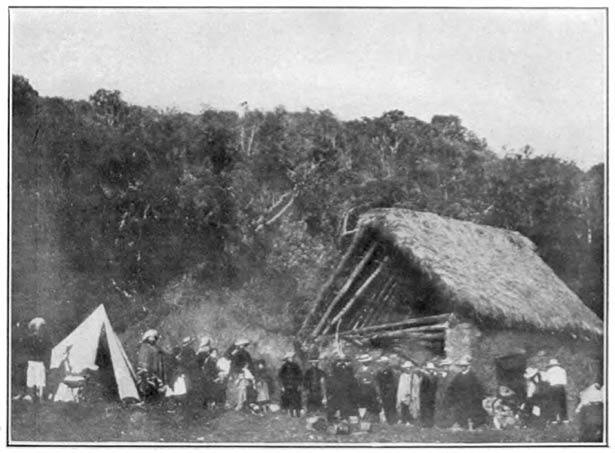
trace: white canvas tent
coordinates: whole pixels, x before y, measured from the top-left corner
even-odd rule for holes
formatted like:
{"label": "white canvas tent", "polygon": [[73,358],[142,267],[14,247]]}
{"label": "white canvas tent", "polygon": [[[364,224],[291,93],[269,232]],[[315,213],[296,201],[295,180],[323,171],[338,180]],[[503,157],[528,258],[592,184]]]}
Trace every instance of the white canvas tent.
{"label": "white canvas tent", "polygon": [[[72,372],[78,373],[95,364],[98,352],[101,346],[105,347],[109,356],[120,399],[132,398],[138,400],[140,399],[135,381],[136,376],[119,339],[115,333],[112,327],[103,305],[101,304],[95,309],[93,313],[80,324],[76,329],[52,349],[50,365],[51,369],[58,368],[63,365],[68,351],[68,360]],[[101,337],[104,331],[105,344],[101,344]]]}

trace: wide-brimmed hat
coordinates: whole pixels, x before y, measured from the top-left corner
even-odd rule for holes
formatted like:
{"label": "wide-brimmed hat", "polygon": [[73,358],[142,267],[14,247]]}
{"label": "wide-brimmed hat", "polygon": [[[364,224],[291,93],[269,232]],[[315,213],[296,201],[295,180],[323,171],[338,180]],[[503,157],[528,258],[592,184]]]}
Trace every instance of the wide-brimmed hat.
{"label": "wide-brimmed hat", "polygon": [[183,346],[187,346],[193,343],[194,343],[195,339],[191,336],[185,336],[181,341],[181,345]]}
{"label": "wide-brimmed hat", "polygon": [[384,355],[380,357],[379,357],[377,361],[377,362],[382,363],[388,363],[389,361],[389,357],[385,355]]}
{"label": "wide-brimmed hat", "polygon": [[294,352],[288,352],[283,356],[283,360],[288,360],[293,358],[295,354]]}
{"label": "wide-brimmed hat", "polygon": [[457,366],[470,366],[470,361],[465,356],[458,361],[456,363]]}
{"label": "wide-brimmed hat", "polygon": [[556,357],[552,359],[550,359],[548,364],[547,367],[558,366],[560,366],[560,364]]}
{"label": "wide-brimmed hat", "polygon": [[367,363],[372,361],[372,357],[368,354],[362,354],[358,356],[357,355],[356,359],[358,362],[363,363]]}
{"label": "wide-brimmed hat", "polygon": [[202,337],[199,342],[199,348],[203,348],[207,346],[211,346],[211,342],[212,342],[211,338],[207,336],[203,337]]}
{"label": "wide-brimmed hat", "polygon": [[156,338],[160,337],[159,336],[159,334],[157,330],[153,329],[149,329],[144,333],[142,337],[142,341],[144,341],[151,337]]}
{"label": "wide-brimmed hat", "polygon": [[503,397],[507,397],[510,396],[515,395],[515,392],[511,389],[509,387],[505,386],[501,385],[503,386],[499,386],[498,391],[499,395]]}
{"label": "wide-brimmed hat", "polygon": [[537,368],[529,367],[525,370],[524,376],[523,376],[525,379],[529,379],[535,376],[539,371]]}
{"label": "wide-brimmed hat", "polygon": [[425,369],[430,370],[435,370],[436,368],[433,362],[427,362],[425,366]]}
{"label": "wide-brimmed hat", "polygon": [[246,346],[250,344],[250,341],[244,338],[240,338],[242,339],[238,339],[235,343],[235,346]]}
{"label": "wide-brimmed hat", "polygon": [[414,367],[414,365],[411,361],[407,360],[401,366],[401,368],[405,369],[409,369]]}
{"label": "wide-brimmed hat", "polygon": [[41,317],[35,317],[28,323],[28,327],[30,330],[35,329],[39,329],[41,326],[46,324],[46,321]]}

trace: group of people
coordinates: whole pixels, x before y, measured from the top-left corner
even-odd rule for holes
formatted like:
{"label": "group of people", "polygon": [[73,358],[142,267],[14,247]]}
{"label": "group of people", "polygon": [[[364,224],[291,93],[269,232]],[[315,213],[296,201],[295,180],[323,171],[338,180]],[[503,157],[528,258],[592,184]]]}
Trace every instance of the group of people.
{"label": "group of people", "polygon": [[[534,422],[549,423],[568,423],[567,391],[567,373],[556,358],[551,359],[544,370],[531,367],[526,369],[523,383],[515,390],[500,384],[496,396],[487,396],[483,386],[472,369],[469,358],[463,358],[455,362],[445,358],[437,362],[429,361],[421,365],[395,354],[385,355],[375,358],[368,354],[362,354],[352,359],[342,353],[326,360],[320,358],[317,351],[311,351],[305,359],[305,369],[298,363],[294,351],[286,354],[277,373],[271,373],[264,359],[254,360],[248,350],[251,341],[238,339],[220,355],[210,337],[203,337],[199,341],[191,336],[185,337],[177,347],[168,352],[159,345],[160,335],[155,329],[144,332],[138,351],[136,373],[139,392],[145,401],[166,398],[197,402],[207,409],[222,407],[259,413],[281,409],[294,417],[312,413],[321,413],[331,422],[355,418],[362,421],[458,429],[471,429],[490,423],[498,429],[528,425]],[[28,357],[16,374],[25,377],[23,385],[27,390],[16,397],[31,401],[44,399],[51,346],[43,332],[46,322],[41,318],[34,318],[28,325],[28,335],[21,340]],[[602,441],[603,389],[596,383],[579,393],[580,402],[575,412],[579,416],[582,441]]]}

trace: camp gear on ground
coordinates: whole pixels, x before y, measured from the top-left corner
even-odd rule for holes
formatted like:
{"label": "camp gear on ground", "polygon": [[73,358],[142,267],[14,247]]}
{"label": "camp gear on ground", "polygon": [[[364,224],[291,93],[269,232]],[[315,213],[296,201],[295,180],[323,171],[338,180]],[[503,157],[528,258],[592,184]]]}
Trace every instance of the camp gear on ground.
{"label": "camp gear on ground", "polygon": [[86,369],[89,365],[96,364],[100,365],[99,375],[104,382],[113,381],[114,385],[108,384],[112,387],[117,387],[117,392],[120,399],[140,399],[136,383],[137,377],[119,339],[115,333],[102,304],[71,333],[53,348],[51,354],[50,369],[59,368],[65,360],[67,347],[71,347],[68,354],[71,368],[76,371]]}

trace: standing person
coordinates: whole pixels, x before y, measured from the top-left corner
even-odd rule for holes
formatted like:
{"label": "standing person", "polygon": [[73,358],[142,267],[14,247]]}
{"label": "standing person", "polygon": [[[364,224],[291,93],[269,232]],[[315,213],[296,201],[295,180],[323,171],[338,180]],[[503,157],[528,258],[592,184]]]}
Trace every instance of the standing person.
{"label": "standing person", "polygon": [[307,393],[306,402],[306,408],[308,413],[315,412],[323,410],[326,403],[326,375],[324,371],[319,368],[319,362],[318,358],[308,360],[310,367],[306,371],[303,378],[303,386]]}
{"label": "standing person", "polygon": [[264,411],[268,411],[271,400],[271,395],[273,391],[273,380],[267,368],[266,362],[264,359],[260,359],[255,362],[255,380],[256,402]]}
{"label": "standing person", "polygon": [[159,333],[154,329],[149,329],[144,334],[138,351],[137,370],[137,384],[140,392],[146,399],[155,398],[164,390],[166,377],[164,359],[164,353],[158,344],[160,337]]}
{"label": "standing person", "polygon": [[202,370],[204,364],[206,360],[209,356],[212,350],[211,343],[211,338],[207,337],[202,337],[199,342],[199,344],[196,353],[196,359],[197,367]]}
{"label": "standing person", "polygon": [[242,408],[241,397],[246,393],[246,389],[242,387],[249,381],[244,378],[244,370],[246,367],[252,376],[253,374],[253,364],[251,356],[247,350],[250,341],[243,338],[238,340],[225,352],[225,357],[230,361],[230,365],[226,391],[226,406],[229,408]]}
{"label": "standing person", "polygon": [[387,356],[383,356],[377,361],[383,366],[376,375],[376,379],[379,396],[383,406],[385,418],[387,423],[391,424],[395,423],[397,416],[396,408],[397,378],[392,368],[389,363],[389,359]]}
{"label": "standing person", "polygon": [[475,374],[471,369],[469,359],[463,358],[457,364],[460,370],[453,378],[446,391],[445,404],[449,407],[455,423],[460,427],[465,429],[479,426],[485,424],[487,415],[482,405],[484,397],[484,389]]}
{"label": "standing person", "polygon": [[291,416],[299,417],[301,409],[301,393],[302,373],[299,365],[293,361],[294,353],[290,352],[284,356],[282,365],[278,375],[281,385],[282,390],[281,399],[281,408],[287,410]]}
{"label": "standing person", "polygon": [[421,426],[429,428],[434,426],[434,421],[436,400],[436,396],[438,381],[435,365],[431,362],[427,362],[424,371],[420,386],[420,416]]}
{"label": "standing person", "polygon": [[24,349],[27,360],[26,383],[28,394],[24,399],[27,401],[41,401],[44,399],[46,384],[46,368],[48,370],[52,346],[44,330],[47,321],[40,317],[36,317],[29,322],[28,327],[28,334],[24,341]]}
{"label": "standing person", "polygon": [[399,378],[396,403],[400,413],[400,417],[399,424],[403,424],[410,425],[413,420],[411,414],[410,410],[412,386],[412,371],[413,365],[411,361],[406,361],[401,365],[402,373]]}
{"label": "standing person", "polygon": [[327,399],[327,420],[332,422],[339,411],[339,418],[346,421],[349,417],[357,415],[357,402],[356,404],[357,387],[350,361],[341,353],[333,364],[331,373],[326,381]]}
{"label": "standing person", "polygon": [[445,406],[446,390],[450,384],[455,375],[454,371],[452,369],[453,362],[449,358],[445,358],[439,362],[437,377],[438,375],[436,395],[436,406],[435,421],[437,426],[441,428],[449,428],[455,423],[449,408]]}
{"label": "standing person", "polygon": [[604,412],[603,408],[604,396],[604,390],[598,383],[594,383],[582,391],[579,394],[580,402],[575,411],[579,418],[579,442],[604,442],[603,429],[603,422]]}
{"label": "standing person", "polygon": [[217,349],[208,350],[206,356],[203,353],[199,358],[197,352],[197,360],[204,357],[201,367],[201,382],[202,392],[201,390],[203,407],[207,409],[212,409],[216,408],[217,404],[222,403],[224,399],[223,397],[224,393],[223,384],[221,381],[217,363],[218,361],[218,356]]}
{"label": "standing person", "polygon": [[542,378],[549,384],[550,403],[553,405],[555,419],[549,421],[568,423],[567,398],[566,392],[567,378],[567,373],[555,357],[549,361],[547,369]]}
{"label": "standing person", "polygon": [[356,374],[357,386],[357,404],[360,417],[364,418],[367,413],[368,417],[368,421],[377,421],[380,410],[380,404],[378,400],[378,392],[376,388],[376,383],[372,373],[368,366],[372,359],[368,354],[363,354],[356,358],[360,365],[360,367]]}
{"label": "standing person", "polygon": [[180,351],[177,357],[179,373],[179,379],[183,378],[184,384],[183,382],[185,393],[189,402],[192,398],[193,394],[197,389],[200,390],[200,373],[197,364],[197,359],[195,350],[193,348],[194,339],[190,336],[189,336],[182,339]]}

